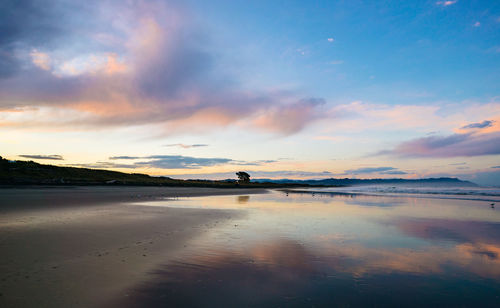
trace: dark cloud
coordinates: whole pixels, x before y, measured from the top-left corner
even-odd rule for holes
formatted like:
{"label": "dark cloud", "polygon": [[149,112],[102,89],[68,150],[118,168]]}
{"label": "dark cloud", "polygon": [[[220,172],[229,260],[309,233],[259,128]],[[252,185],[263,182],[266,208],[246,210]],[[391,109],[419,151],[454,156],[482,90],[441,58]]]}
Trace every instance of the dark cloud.
{"label": "dark cloud", "polygon": [[66,29],[60,25],[68,20],[65,17],[56,15],[65,12],[69,13],[68,1],[48,0],[5,0],[0,3],[0,30],[2,34],[0,37],[0,46],[16,45],[17,43],[30,42],[41,45],[50,43],[49,41],[56,38]]}
{"label": "dark cloud", "polygon": [[166,169],[196,169],[207,166],[212,166],[224,164],[228,164],[242,166],[258,166],[270,163],[277,162],[277,160],[268,160],[246,161],[236,160],[225,158],[202,158],[178,155],[153,155],[149,156],[115,156],[109,157],[109,160],[135,160],[134,164],[127,165],[121,164],[122,167],[117,167],[118,165],[111,163],[98,163],[102,166],[108,168],[133,168],[150,167]]}
{"label": "dark cloud", "polygon": [[407,174],[406,172],[398,170],[397,168],[391,167],[365,167],[363,168],[353,169],[347,170],[346,169],[345,174],[351,174],[355,175],[360,174],[369,174],[373,173],[388,174],[394,175]]}
{"label": "dark cloud", "polygon": [[22,69],[22,63],[15,53],[20,49],[47,46],[53,43],[61,33],[63,29],[60,22],[64,15],[58,16],[56,6],[57,1],[13,0],[5,0],[0,2],[0,78],[12,76]]}
{"label": "dark cloud", "polygon": [[203,167],[219,165],[229,163],[233,161],[233,160],[225,158],[199,158],[186,156],[174,155],[157,155],[148,157],[149,161],[141,162],[136,162],[135,165],[139,167],[148,167],[166,169],[197,169]]}
{"label": "dark cloud", "polygon": [[227,158],[202,158],[178,155],[152,155],[150,156],[113,156],[108,158],[111,160],[141,160],[143,161],[133,163],[133,168],[146,167],[151,167],[167,169],[195,169],[207,166],[213,166],[223,164],[228,164],[240,166],[259,166],[271,163],[277,162],[277,160],[257,160],[253,161],[235,160]]}
{"label": "dark cloud", "polygon": [[[238,166],[258,166],[274,162],[277,160],[274,160],[242,161],[225,158],[205,158],[176,155],[152,155],[148,156],[115,156],[109,157],[109,160],[134,161],[130,163],[100,162],[81,164],[71,164],[71,166],[90,168],[110,169],[123,168],[129,169],[146,168],[173,169],[198,169],[203,167],[227,164]],[[228,173],[232,178],[233,173]]]}
{"label": "dark cloud", "polygon": [[206,147],[209,145],[207,144],[188,144],[178,143],[176,144],[168,144],[163,146],[168,147],[178,147],[187,149],[188,148]]}
{"label": "dark cloud", "polygon": [[198,169],[203,167],[220,165],[233,162],[231,159],[221,158],[199,158],[183,156],[157,155],[155,156],[138,157],[122,156],[110,157],[111,160],[141,160],[128,164],[124,163],[104,162],[100,162],[84,164],[72,164],[72,166],[84,167],[88,168],[111,169],[124,168],[128,169],[147,168],[172,169]]}
{"label": "dark cloud", "polygon": [[68,164],[68,166],[77,167],[87,168],[96,169],[136,169],[137,167],[136,165],[132,164],[119,164],[111,162],[96,162],[94,163],[74,164]]}
{"label": "dark cloud", "polygon": [[19,155],[19,157],[27,158],[30,159],[47,160],[64,160],[64,158],[60,155]]}
{"label": "dark cloud", "polygon": [[125,164],[103,163],[108,164],[105,168],[144,168],[177,169],[197,169],[202,167],[220,165],[235,162],[231,159],[223,158],[202,158],[178,155],[152,155],[150,156],[145,156],[141,157],[137,156],[117,156],[109,157],[110,160],[137,160],[132,164]]}
{"label": "dark cloud", "polygon": [[113,156],[108,158],[111,160],[129,160],[140,159],[144,157],[132,156]]}
{"label": "dark cloud", "polygon": [[399,170],[392,170],[390,171],[379,172],[382,174],[395,175],[402,175],[407,174],[409,173]]}
{"label": "dark cloud", "polygon": [[477,123],[473,123],[466,125],[460,128],[463,129],[480,129],[490,127],[493,125],[494,121],[490,120],[485,120],[485,121]]}
{"label": "dark cloud", "polygon": [[392,150],[379,152],[378,155],[394,155],[402,157],[456,157],[467,156],[465,157],[488,155],[495,155],[500,154],[500,132],[482,134],[455,134],[447,136],[433,136],[415,139],[401,143]]}
{"label": "dark cloud", "polygon": [[[289,170],[275,171],[267,171],[255,170],[253,171],[247,171],[251,176],[253,178],[277,178],[281,179],[285,178],[294,179],[309,179],[313,178],[317,179],[331,177],[337,175],[329,171],[317,172],[312,172],[296,170],[294,171]],[[219,172],[215,173],[208,173],[176,175],[175,178],[186,179],[222,179],[235,178],[234,172]]]}

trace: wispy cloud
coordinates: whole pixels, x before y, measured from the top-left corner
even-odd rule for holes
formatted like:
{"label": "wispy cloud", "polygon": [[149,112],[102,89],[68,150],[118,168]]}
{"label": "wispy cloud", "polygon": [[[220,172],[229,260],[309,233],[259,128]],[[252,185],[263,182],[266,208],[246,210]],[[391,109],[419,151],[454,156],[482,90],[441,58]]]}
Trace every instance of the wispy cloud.
{"label": "wispy cloud", "polygon": [[481,25],[482,24],[478,21],[477,21],[472,25],[475,27],[480,27]]}
{"label": "wispy cloud", "polygon": [[17,156],[30,159],[45,160],[64,160],[64,158],[60,155],[19,155]]}
{"label": "wispy cloud", "polygon": [[203,147],[207,147],[209,145],[207,144],[188,144],[179,143],[175,144],[167,144],[163,146],[168,147],[178,147],[186,149],[191,148]]}
{"label": "wispy cloud", "polygon": [[396,175],[403,174],[407,174],[406,172],[396,169],[398,168],[390,167],[362,167],[364,168],[351,169],[344,172],[346,174],[356,175],[361,174],[371,174],[375,173],[384,174]]}
{"label": "wispy cloud", "polygon": [[132,160],[144,158],[145,157],[133,156],[113,156],[108,158],[111,160]]}
{"label": "wispy cloud", "polygon": [[437,0],[436,5],[443,6],[449,6],[454,4],[458,2],[458,0],[449,0],[447,1],[438,1]]}
{"label": "wispy cloud", "polygon": [[339,65],[344,63],[344,61],[342,60],[335,60],[328,62],[328,64],[333,65]]}
{"label": "wispy cloud", "polygon": [[407,172],[399,170],[389,170],[391,171],[380,172],[381,174],[394,175],[403,175],[408,174]]}
{"label": "wispy cloud", "polygon": [[496,46],[493,46],[489,48],[486,49],[486,52],[489,53],[500,53],[500,46],[498,45],[494,45]]}
{"label": "wispy cloud", "polygon": [[341,136],[327,136],[322,135],[318,136],[314,136],[313,139],[316,140],[328,141],[335,142],[341,142],[349,139],[347,138],[349,137]]}
{"label": "wispy cloud", "polygon": [[120,164],[112,162],[107,162],[97,161],[99,162],[91,163],[81,163],[67,164],[67,166],[76,167],[95,169],[134,169],[138,168],[135,165],[131,164]]}
{"label": "wispy cloud", "polygon": [[33,64],[40,68],[44,70],[50,70],[51,68],[51,62],[50,57],[47,53],[40,52],[35,49],[29,54],[31,55]]}
{"label": "wispy cloud", "polygon": [[[454,131],[458,133],[471,132],[459,128],[472,122],[488,125],[484,120],[490,121],[491,126],[472,130],[484,132],[500,131],[500,103],[496,97],[488,102],[472,102],[467,101],[446,105],[437,102],[418,105],[387,105],[356,101],[346,104],[337,105],[333,107],[327,121],[321,121],[325,132],[337,134],[342,131],[355,132],[382,130],[391,132],[395,129],[426,133],[432,131],[437,132]],[[335,121],[330,120],[335,117]]]}
{"label": "wispy cloud", "polygon": [[280,160],[257,160],[255,161],[234,161],[231,163],[235,165],[248,166],[259,166],[272,163],[278,162]]}

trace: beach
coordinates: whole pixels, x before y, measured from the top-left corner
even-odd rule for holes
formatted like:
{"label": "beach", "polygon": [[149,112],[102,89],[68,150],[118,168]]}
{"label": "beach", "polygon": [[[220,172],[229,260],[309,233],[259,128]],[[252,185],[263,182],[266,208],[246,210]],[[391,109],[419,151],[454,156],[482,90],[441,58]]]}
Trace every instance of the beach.
{"label": "beach", "polygon": [[262,193],[262,190],[194,188],[124,187],[33,187],[29,188],[4,188],[0,190],[0,249],[2,256],[0,260],[0,307],[93,307],[101,305],[107,299],[119,296],[126,288],[141,282],[146,273],[187,245],[191,239],[220,224],[227,224],[230,220],[245,214],[237,210],[231,210],[171,208],[137,205],[139,201],[195,196]]}
{"label": "beach", "polygon": [[500,307],[500,1],[277,1],[135,0],[129,1],[5,0],[0,5],[0,308],[19,308],[268,307]]}
{"label": "beach", "polygon": [[500,212],[480,195],[438,195],[412,192],[408,193],[369,194],[355,193],[360,188],[325,188],[322,192],[236,189],[136,187],[80,187],[2,189],[0,224],[0,294],[0,307],[238,307],[243,306],[266,307],[321,307],[350,306],[415,307],[430,306],[497,307],[500,302],[500,243],[497,235],[500,229]]}

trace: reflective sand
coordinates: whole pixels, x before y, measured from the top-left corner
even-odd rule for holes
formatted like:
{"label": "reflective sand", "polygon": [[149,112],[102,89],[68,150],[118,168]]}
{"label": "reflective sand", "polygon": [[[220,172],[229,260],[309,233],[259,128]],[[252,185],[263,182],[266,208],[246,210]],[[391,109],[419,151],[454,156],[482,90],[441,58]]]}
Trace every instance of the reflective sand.
{"label": "reflective sand", "polygon": [[149,202],[142,202],[142,206],[243,210],[245,214],[190,240],[181,252],[149,272],[148,279],[134,286],[106,305],[115,307],[186,306],[200,307],[243,306],[312,306],[319,307],[346,306],[462,306],[477,307],[500,306],[500,212],[485,201],[455,200],[409,197],[359,196],[332,196],[275,192],[270,194],[233,196],[219,196]]}

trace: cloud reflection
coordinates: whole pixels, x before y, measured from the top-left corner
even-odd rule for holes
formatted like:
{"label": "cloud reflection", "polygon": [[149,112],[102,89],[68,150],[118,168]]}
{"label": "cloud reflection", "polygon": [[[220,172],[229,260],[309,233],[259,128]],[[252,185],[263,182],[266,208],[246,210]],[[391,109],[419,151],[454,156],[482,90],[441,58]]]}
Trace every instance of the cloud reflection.
{"label": "cloud reflection", "polygon": [[[247,305],[265,306],[344,305],[369,305],[374,300],[384,307],[395,302],[412,306],[427,303],[431,300],[448,305],[473,304],[472,299],[458,292],[448,292],[456,283],[456,276],[469,277],[476,275],[496,279],[500,273],[498,255],[500,248],[494,245],[479,247],[467,244],[453,247],[448,250],[430,248],[422,251],[407,249],[384,250],[358,246],[331,245],[322,251],[317,251],[292,240],[281,240],[276,242],[262,243],[242,251],[235,251],[223,249],[206,251],[203,255],[194,254],[190,257],[164,265],[153,273],[153,279],[131,290],[128,297],[113,303],[113,307],[159,306],[163,305],[197,307],[207,305],[211,307]],[[471,286],[476,299],[480,296],[485,303],[493,303],[499,287],[477,279],[471,279],[462,286]],[[387,288],[391,288],[392,292],[387,292]]]}
{"label": "cloud reflection", "polygon": [[500,223],[493,222],[473,221],[468,221],[445,219],[434,219],[430,218],[412,219],[403,218],[395,221],[394,224],[404,233],[408,235],[434,241],[451,241],[459,243],[488,243],[500,245],[500,239],[497,234],[500,234]]}

